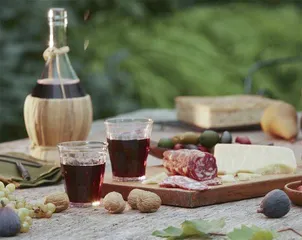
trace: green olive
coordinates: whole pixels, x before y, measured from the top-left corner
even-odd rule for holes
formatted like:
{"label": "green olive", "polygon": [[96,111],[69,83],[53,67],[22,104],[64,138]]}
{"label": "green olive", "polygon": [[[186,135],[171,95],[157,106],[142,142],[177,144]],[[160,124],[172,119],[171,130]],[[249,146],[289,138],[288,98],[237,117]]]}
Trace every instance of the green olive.
{"label": "green olive", "polygon": [[180,143],[183,144],[197,144],[198,142],[198,141],[200,134],[193,132],[186,132],[181,135],[180,136]]}
{"label": "green olive", "polygon": [[206,130],[200,135],[199,140],[200,144],[208,148],[211,148],[215,146],[220,140],[219,134],[216,132],[212,130]]}
{"label": "green olive", "polygon": [[171,138],[161,138],[158,143],[158,147],[167,148],[172,149],[174,146],[174,144]]}
{"label": "green olive", "polygon": [[181,143],[181,135],[176,135],[172,137],[172,141],[175,145],[179,143]]}

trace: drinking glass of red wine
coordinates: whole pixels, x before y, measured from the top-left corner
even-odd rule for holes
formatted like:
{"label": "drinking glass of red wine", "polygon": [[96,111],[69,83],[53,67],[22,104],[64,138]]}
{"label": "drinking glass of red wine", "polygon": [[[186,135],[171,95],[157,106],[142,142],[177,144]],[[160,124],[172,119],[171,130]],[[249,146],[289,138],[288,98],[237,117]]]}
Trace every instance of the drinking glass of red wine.
{"label": "drinking glass of red wine", "polygon": [[150,147],[150,140],[153,123],[153,119],[143,118],[112,118],[105,121],[106,132],[110,159],[112,170],[112,176],[114,181],[141,181],[145,179],[147,160]]}
{"label": "drinking glass of red wine", "polygon": [[68,142],[59,143],[58,146],[60,157],[61,169],[65,185],[65,190],[69,198],[71,207],[88,207],[92,205],[96,206],[99,205],[101,197],[101,191],[104,177],[108,143],[96,141],[72,141]]}

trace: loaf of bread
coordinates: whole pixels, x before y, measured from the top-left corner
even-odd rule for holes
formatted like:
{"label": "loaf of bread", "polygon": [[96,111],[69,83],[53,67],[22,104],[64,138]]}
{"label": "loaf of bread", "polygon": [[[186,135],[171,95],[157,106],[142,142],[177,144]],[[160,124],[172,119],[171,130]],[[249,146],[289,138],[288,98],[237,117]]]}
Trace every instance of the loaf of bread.
{"label": "loaf of bread", "polygon": [[175,98],[175,104],[178,120],[190,124],[203,128],[216,128],[246,126],[260,124],[261,117],[264,109],[276,100],[271,99],[256,95],[230,95],[226,96],[215,96],[211,97],[189,96],[179,96]]}

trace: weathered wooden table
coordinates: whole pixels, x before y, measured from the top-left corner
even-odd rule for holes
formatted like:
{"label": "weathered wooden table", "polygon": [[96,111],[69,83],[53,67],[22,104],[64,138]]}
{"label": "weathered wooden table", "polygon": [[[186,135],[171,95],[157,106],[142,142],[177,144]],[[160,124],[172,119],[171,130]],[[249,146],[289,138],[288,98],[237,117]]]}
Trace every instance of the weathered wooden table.
{"label": "weathered wooden table", "polygon": [[[134,240],[157,239],[150,234],[157,229],[162,229],[170,225],[176,226],[185,220],[194,219],[216,219],[223,218],[226,220],[225,233],[242,224],[248,225],[253,224],[259,226],[276,230],[291,227],[302,233],[302,208],[293,206],[288,214],[284,217],[280,219],[268,219],[261,214],[257,214],[256,211],[262,198],[253,199],[234,202],[191,209],[163,206],[156,213],[148,214],[143,214],[136,211],[128,210],[124,214],[114,215],[107,214],[103,207],[81,209],[71,208],[60,214],[54,214],[51,219],[43,219],[35,220],[29,232],[10,239],[84,239],[97,239],[120,240],[125,239]],[[16,194],[31,200],[39,200],[51,192],[60,191],[64,191],[63,184],[60,185],[21,190],[17,190]],[[163,120],[176,120],[176,113],[172,110],[157,110],[147,109],[123,115],[125,116],[148,117],[158,121]],[[27,139],[0,144],[0,152],[13,151],[28,152],[29,140]],[[155,124],[153,129],[152,138],[154,140],[186,130],[175,127],[163,127]],[[91,140],[105,140],[104,126],[103,121],[96,121],[93,125],[89,138]],[[233,132],[234,136],[246,134],[250,137],[252,141],[271,140],[260,131],[251,131],[247,132]],[[297,158],[301,161],[302,144],[300,140],[293,144],[281,141],[274,140],[275,145],[287,145],[293,149]],[[298,236],[291,232],[280,233],[279,239],[285,240],[290,239],[302,239]],[[148,165],[160,164],[160,160],[150,156],[148,158]],[[106,167],[110,168],[109,162]]]}

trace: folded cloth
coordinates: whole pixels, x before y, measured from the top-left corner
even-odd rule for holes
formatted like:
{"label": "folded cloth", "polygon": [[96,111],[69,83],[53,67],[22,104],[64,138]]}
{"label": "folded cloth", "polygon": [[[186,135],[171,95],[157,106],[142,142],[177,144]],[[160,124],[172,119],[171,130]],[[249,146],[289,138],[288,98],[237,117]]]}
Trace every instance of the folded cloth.
{"label": "folded cloth", "polygon": [[[7,183],[11,183],[15,184],[16,188],[26,188],[42,186],[46,185],[50,185],[59,183],[62,179],[62,175],[60,170],[60,166],[50,164],[34,158],[33,157],[23,153],[10,152],[6,153],[0,153],[0,181]],[[29,173],[32,179],[28,180],[23,179],[18,170],[16,163],[18,161],[21,163]]]}

